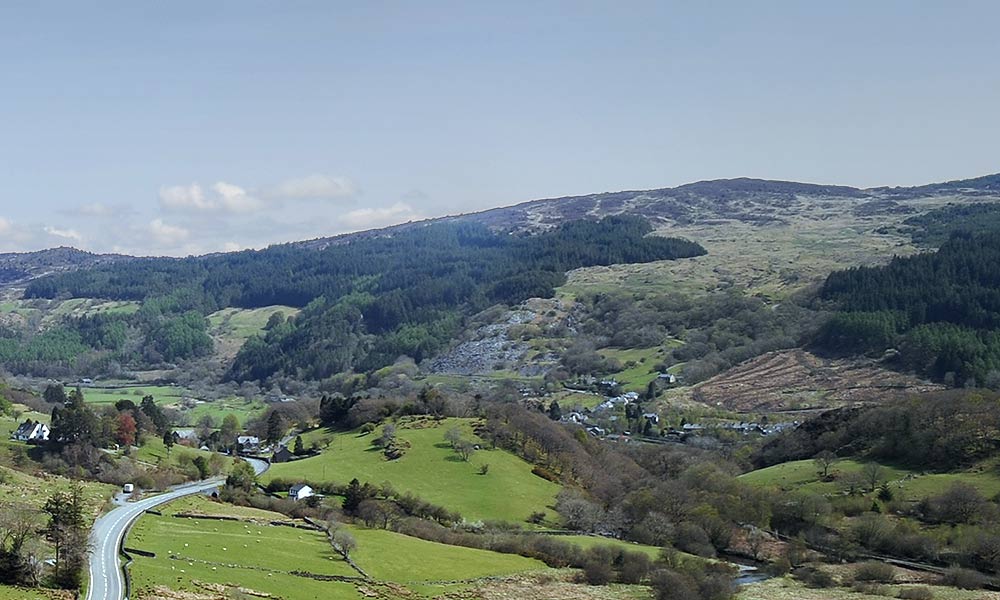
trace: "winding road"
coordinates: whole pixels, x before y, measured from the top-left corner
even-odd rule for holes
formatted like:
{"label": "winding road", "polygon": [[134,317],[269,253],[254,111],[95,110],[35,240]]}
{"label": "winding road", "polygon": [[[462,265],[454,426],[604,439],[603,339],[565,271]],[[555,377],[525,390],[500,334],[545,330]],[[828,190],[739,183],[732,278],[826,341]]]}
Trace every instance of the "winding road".
{"label": "winding road", "polygon": [[[90,539],[91,546],[87,600],[127,600],[123,570],[120,561],[120,547],[129,528],[145,511],[185,496],[204,492],[217,487],[224,482],[224,478],[215,478],[176,487],[167,492],[132,503],[126,503],[112,510],[101,517],[95,522]],[[267,470],[269,464],[263,460],[247,459],[253,466],[258,475]]]}

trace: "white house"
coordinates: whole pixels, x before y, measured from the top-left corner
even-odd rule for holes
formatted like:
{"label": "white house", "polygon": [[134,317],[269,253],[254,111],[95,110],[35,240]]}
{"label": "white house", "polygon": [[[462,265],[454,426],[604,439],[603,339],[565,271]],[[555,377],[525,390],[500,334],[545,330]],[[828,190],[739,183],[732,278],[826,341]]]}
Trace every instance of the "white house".
{"label": "white house", "polygon": [[302,500],[315,495],[313,490],[308,484],[298,484],[291,487],[289,491],[289,498],[298,501]]}
{"label": "white house", "polygon": [[261,444],[259,437],[247,435],[238,436],[237,443],[243,453],[256,453],[260,451]]}
{"label": "white house", "polygon": [[677,379],[675,375],[670,373],[661,373],[658,375],[658,379],[664,381],[669,384],[673,384],[677,383]]}
{"label": "white house", "polygon": [[15,430],[11,437],[18,441],[30,443],[38,443],[47,442],[49,438],[50,430],[48,426],[43,423],[28,419]]}

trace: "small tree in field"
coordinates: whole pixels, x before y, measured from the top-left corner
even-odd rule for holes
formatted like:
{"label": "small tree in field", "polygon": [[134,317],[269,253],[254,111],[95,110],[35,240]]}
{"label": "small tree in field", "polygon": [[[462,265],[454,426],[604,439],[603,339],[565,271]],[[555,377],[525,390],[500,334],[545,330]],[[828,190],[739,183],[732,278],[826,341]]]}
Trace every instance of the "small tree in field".
{"label": "small tree in field", "polygon": [[456,448],[457,444],[461,441],[461,431],[456,427],[452,427],[447,430],[444,436],[445,440],[453,447],[451,448]]}
{"label": "small tree in field", "polygon": [[343,529],[339,529],[333,533],[331,540],[334,549],[346,558],[349,558],[351,552],[357,547],[357,543],[353,535],[349,532]]}
{"label": "small tree in field", "polygon": [[456,452],[460,455],[465,462],[468,462],[471,456],[475,451],[475,447],[470,441],[460,440],[455,448]]}
{"label": "small tree in field", "polygon": [[828,450],[823,450],[814,457],[813,461],[817,468],[818,473],[821,478],[825,480],[829,477],[830,470],[837,461],[837,456],[832,452]]}
{"label": "small tree in field", "polygon": [[885,471],[883,467],[877,463],[871,462],[866,464],[862,470],[862,474],[866,483],[870,491],[875,491],[878,487],[885,477]]}

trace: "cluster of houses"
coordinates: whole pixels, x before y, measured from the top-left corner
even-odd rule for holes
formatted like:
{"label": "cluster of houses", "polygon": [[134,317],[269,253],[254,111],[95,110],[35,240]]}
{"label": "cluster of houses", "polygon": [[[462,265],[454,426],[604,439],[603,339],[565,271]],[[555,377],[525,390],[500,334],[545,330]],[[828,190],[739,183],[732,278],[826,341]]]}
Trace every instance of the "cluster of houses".
{"label": "cluster of houses", "polygon": [[[573,411],[562,416],[560,421],[575,424],[585,427],[586,431],[596,437],[603,437],[608,436],[607,430],[590,421],[592,416],[597,416],[601,413],[613,410],[618,407],[624,407],[639,401],[640,394],[630,391],[606,399],[590,411]],[[660,419],[657,413],[648,412],[641,415],[644,420],[654,426],[658,426]],[[604,380],[599,383],[616,386],[617,382],[613,380]],[[614,422],[618,419],[617,415],[612,415],[607,419]]]}
{"label": "cluster of houses", "polygon": [[626,392],[626,393],[610,398],[609,398],[597,406],[593,411],[598,411],[612,410],[618,406],[624,406],[634,402],[637,402],[639,398],[639,394],[635,392]]}
{"label": "cluster of houses", "polygon": [[[671,428],[660,431],[663,437],[681,441],[687,436],[700,434],[707,430],[727,430],[739,432],[747,435],[754,434],[764,436],[773,435],[798,426],[798,421],[773,423],[743,422],[729,422],[705,424],[682,422],[680,428]],[[560,421],[584,427],[588,433],[594,436],[609,439],[616,439],[623,436],[611,434],[592,420],[605,412],[613,411],[617,408],[628,406],[639,401],[639,394],[635,392],[626,392],[616,396],[607,398],[591,410],[572,411],[561,416]],[[653,427],[659,430],[660,418],[658,414],[653,412],[646,412],[641,415],[640,424]],[[671,374],[664,373],[659,376],[671,383],[676,382],[676,378]],[[618,383],[612,379],[599,381],[600,386],[614,386]],[[609,415],[606,420],[613,422],[618,420],[618,415]],[[624,432],[625,437],[629,436],[630,432]]]}
{"label": "cluster of houses", "polygon": [[793,421],[791,422],[767,423],[746,422],[734,423],[729,423],[722,426],[723,428],[740,432],[744,434],[757,434],[765,436],[772,435],[797,427],[800,423],[799,421]]}

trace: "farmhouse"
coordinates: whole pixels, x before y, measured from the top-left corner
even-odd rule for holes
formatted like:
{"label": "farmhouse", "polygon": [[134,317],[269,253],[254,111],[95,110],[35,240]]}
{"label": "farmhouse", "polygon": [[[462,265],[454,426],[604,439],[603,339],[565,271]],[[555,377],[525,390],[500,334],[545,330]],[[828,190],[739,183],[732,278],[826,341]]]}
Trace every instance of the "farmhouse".
{"label": "farmhouse", "polygon": [[289,498],[296,501],[299,501],[315,495],[313,490],[308,484],[298,484],[291,487],[289,491]]}
{"label": "farmhouse", "polygon": [[13,432],[11,437],[18,441],[30,443],[40,443],[47,442],[49,438],[50,430],[48,426],[43,423],[28,419]]}
{"label": "farmhouse", "polygon": [[675,375],[670,373],[660,373],[657,378],[662,381],[668,384],[673,384],[677,383],[677,379]]}
{"label": "farmhouse", "polygon": [[255,453],[259,452],[261,446],[259,437],[247,435],[238,436],[237,440],[237,444],[240,449],[240,452],[247,453]]}
{"label": "farmhouse", "polygon": [[272,463],[281,463],[288,462],[293,459],[294,455],[286,446],[280,446],[278,450],[273,453],[271,460]]}

